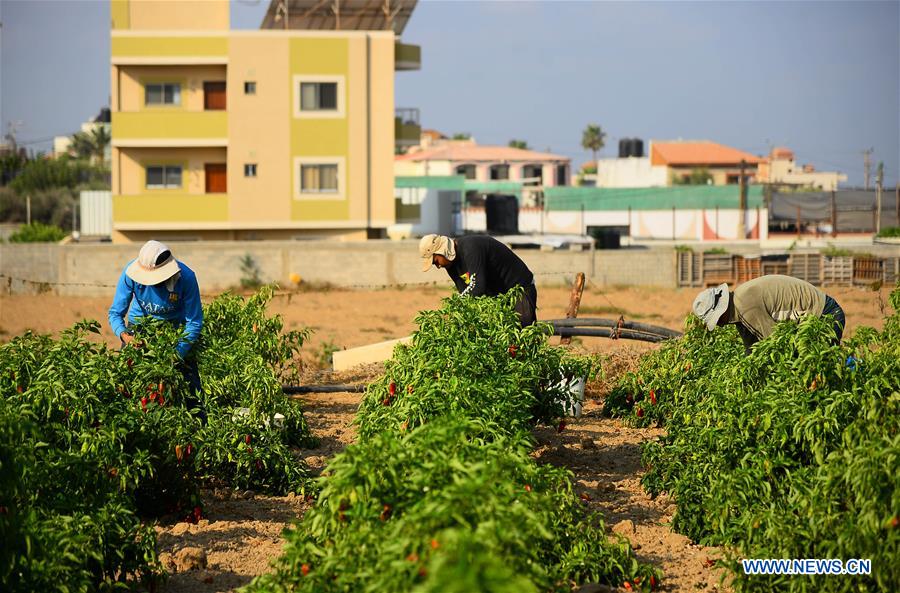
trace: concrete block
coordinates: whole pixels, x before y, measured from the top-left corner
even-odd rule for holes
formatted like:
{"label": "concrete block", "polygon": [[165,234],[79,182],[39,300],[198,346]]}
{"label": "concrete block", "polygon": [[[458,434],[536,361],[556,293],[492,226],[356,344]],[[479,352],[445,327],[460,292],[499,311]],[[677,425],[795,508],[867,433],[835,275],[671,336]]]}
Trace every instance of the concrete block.
{"label": "concrete block", "polygon": [[335,351],[332,356],[333,362],[333,367],[335,371],[346,370],[362,364],[367,364],[385,361],[391,358],[395,346],[400,343],[406,344],[411,342],[413,336],[409,336],[401,338],[382,342],[345,350]]}

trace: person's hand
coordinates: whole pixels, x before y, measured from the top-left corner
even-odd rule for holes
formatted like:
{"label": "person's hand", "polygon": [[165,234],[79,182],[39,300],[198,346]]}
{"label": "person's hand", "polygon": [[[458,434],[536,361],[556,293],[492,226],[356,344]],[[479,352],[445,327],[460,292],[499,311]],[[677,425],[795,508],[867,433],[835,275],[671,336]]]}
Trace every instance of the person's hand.
{"label": "person's hand", "polygon": [[141,341],[135,339],[133,335],[126,332],[123,332],[120,336],[124,344],[133,344],[134,348],[140,349],[143,345]]}

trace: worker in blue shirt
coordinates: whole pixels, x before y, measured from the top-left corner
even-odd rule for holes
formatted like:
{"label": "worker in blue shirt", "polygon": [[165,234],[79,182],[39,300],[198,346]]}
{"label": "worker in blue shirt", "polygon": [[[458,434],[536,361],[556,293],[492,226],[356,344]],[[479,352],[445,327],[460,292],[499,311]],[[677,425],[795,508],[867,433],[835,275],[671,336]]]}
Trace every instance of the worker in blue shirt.
{"label": "worker in blue shirt", "polygon": [[203,316],[198,283],[194,272],[183,263],[175,259],[167,245],[151,239],[143,245],[137,258],[129,263],[122,272],[117,285],[114,300],[109,310],[110,327],[125,345],[136,339],[129,327],[138,318],[147,316],[168,321],[184,327],[184,334],[176,349],[181,358],[180,369],[192,392],[192,397],[188,398],[189,407],[200,407],[200,418],[206,419],[199,398],[201,383],[195,357],[187,356],[201,335]]}

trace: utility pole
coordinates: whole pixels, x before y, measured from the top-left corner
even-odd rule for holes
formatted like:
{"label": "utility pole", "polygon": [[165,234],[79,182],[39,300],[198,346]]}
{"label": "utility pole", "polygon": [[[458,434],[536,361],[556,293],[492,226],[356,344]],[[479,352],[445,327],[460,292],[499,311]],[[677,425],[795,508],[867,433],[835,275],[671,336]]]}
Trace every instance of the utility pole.
{"label": "utility pole", "polygon": [[740,167],[739,188],[739,210],[738,235],[738,239],[742,240],[746,238],[746,226],[745,213],[747,205],[746,198],[746,179],[745,175],[746,161],[741,159]]}
{"label": "utility pole", "polygon": [[870,148],[862,151],[864,159],[864,189],[869,191],[870,179],[870,167],[871,169],[870,155],[874,152],[874,148]]}
{"label": "utility pole", "polygon": [[837,233],[837,220],[836,197],[836,191],[833,189],[831,192],[831,222],[832,230],[831,234],[832,238],[836,237]]}
{"label": "utility pole", "polygon": [[897,183],[895,191],[895,206],[896,226],[900,227],[900,183]]}
{"label": "utility pole", "polygon": [[876,211],[875,232],[876,234],[880,233],[881,227],[882,198],[883,182],[883,175],[884,167],[883,162],[879,162],[877,169],[876,180]]}

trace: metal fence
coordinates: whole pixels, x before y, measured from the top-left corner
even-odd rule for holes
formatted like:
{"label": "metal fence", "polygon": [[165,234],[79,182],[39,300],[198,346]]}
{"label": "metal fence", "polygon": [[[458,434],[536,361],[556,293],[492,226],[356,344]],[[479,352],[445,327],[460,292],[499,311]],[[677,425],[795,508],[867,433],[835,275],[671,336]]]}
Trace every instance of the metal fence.
{"label": "metal fence", "polygon": [[[774,192],[771,196],[769,212],[769,229],[773,232],[867,233],[874,233],[878,227],[877,220],[877,190],[838,190],[834,192],[800,192],[792,193]],[[889,188],[882,191],[880,229],[900,225],[900,191],[896,188]]]}

